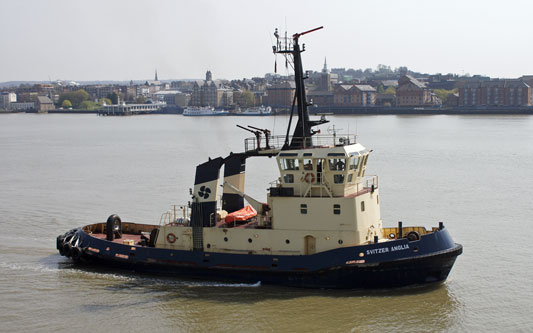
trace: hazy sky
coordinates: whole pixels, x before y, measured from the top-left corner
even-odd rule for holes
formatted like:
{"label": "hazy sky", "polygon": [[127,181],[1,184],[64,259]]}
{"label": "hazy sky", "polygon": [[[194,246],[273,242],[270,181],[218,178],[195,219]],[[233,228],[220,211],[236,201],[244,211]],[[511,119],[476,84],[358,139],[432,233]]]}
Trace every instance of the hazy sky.
{"label": "hazy sky", "polygon": [[[95,0],[87,1],[65,0],[1,0],[0,5],[0,82],[19,80],[138,80],[151,79],[156,68],[160,79],[203,78],[207,69],[211,70],[215,79],[232,79],[259,76],[274,70],[274,56],[271,48],[274,28],[287,29],[290,34],[323,25],[325,29],[302,37],[301,42],[308,44],[303,58],[305,70],[320,70],[326,56],[329,68],[375,68],[379,63],[393,67],[405,66],[419,72],[464,73],[488,75],[495,77],[515,77],[533,73],[533,43],[530,23],[533,12],[533,1],[450,0],[446,1],[413,0],[391,1],[287,1],[233,1]],[[282,62],[278,55],[278,73],[287,74]]]}

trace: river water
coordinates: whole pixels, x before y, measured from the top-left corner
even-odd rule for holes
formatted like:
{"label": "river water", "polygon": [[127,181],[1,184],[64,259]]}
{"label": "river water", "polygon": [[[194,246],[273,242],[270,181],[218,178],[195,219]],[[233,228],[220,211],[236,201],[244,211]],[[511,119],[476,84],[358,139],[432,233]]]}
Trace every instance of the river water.
{"label": "river water", "polygon": [[[327,331],[335,332],[400,331],[531,331],[533,324],[533,247],[529,236],[533,213],[533,116],[331,116],[331,123],[322,126],[323,133],[334,125],[341,132],[357,133],[359,142],[372,151],[366,174],[379,174],[383,226],[394,226],[399,219],[406,225],[436,226],[442,220],[456,241],[464,245],[464,253],[458,259],[446,283],[439,286],[378,291],[341,291],[296,289],[256,284],[228,284],[140,275],[122,271],[79,268],[57,254],[54,237],[74,227],[105,221],[110,214],[116,213],[127,221],[158,224],[160,216],[172,205],[189,201],[188,190],[193,185],[195,166],[209,158],[244,150],[243,140],[251,134],[234,127],[238,124],[269,128],[276,134],[284,134],[287,117],[238,117],[191,118],[175,115],[100,117],[93,115],[62,115],[8,114],[0,117],[0,332],[39,331],[93,332],[98,331]],[[264,201],[268,183],[278,177],[274,159],[257,158],[248,160],[246,192]]]}

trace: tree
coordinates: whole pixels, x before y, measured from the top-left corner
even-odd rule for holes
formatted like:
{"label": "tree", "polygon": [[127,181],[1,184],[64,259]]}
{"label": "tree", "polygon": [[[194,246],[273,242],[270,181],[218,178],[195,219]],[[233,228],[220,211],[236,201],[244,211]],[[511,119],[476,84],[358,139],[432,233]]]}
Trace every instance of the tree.
{"label": "tree", "polygon": [[390,94],[394,95],[396,94],[396,90],[393,86],[389,86],[384,92],[384,94]]}
{"label": "tree", "polygon": [[239,100],[239,105],[242,107],[250,107],[255,105],[255,97],[253,93],[251,91],[247,90],[247,91],[242,92]]}
{"label": "tree", "polygon": [[433,90],[433,91],[437,97],[441,100],[443,104],[446,104],[446,101],[449,95],[457,92],[457,88],[451,90],[441,89],[437,89]]}
{"label": "tree", "polygon": [[143,96],[139,96],[138,98],[137,96],[136,103],[139,104],[144,104],[146,102],[146,98]]}
{"label": "tree", "polygon": [[62,104],[61,102],[61,107],[64,108],[72,108],[72,103],[68,100],[63,100]]}
{"label": "tree", "polygon": [[89,99],[89,95],[85,90],[81,89],[78,90],[74,92],[67,92],[60,95],[59,100],[59,104],[62,105],[63,101],[68,100],[71,104],[73,108],[79,108],[82,102],[87,100]]}
{"label": "tree", "polygon": [[83,101],[80,106],[81,109],[87,110],[91,110],[99,108],[99,104],[95,102],[86,100],[88,101]]}
{"label": "tree", "polygon": [[107,105],[111,105],[112,103],[112,101],[108,98],[102,98],[97,102],[101,105],[104,105],[104,103]]}

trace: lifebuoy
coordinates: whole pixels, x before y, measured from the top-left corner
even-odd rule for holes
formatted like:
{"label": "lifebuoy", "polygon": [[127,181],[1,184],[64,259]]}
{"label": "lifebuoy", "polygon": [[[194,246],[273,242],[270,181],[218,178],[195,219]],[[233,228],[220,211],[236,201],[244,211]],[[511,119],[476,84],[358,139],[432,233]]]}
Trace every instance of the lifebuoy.
{"label": "lifebuoy", "polygon": [[313,173],[306,173],[303,178],[304,181],[310,184],[315,182],[315,177]]}
{"label": "lifebuoy", "polygon": [[167,235],[167,241],[170,243],[174,243],[176,241],[177,237],[174,235],[176,234],[170,233],[168,234]]}

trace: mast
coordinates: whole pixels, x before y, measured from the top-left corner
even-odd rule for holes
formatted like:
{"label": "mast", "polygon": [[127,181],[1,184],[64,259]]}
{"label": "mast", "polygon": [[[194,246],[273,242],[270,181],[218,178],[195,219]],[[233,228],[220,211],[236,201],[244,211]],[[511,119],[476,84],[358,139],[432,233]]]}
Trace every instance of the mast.
{"label": "mast", "polygon": [[[312,135],[318,133],[311,128],[327,122],[327,120],[321,120],[311,121],[309,118],[308,106],[312,104],[307,102],[304,80],[309,77],[304,75],[301,57],[301,53],[305,51],[305,43],[300,50],[299,37],[312,32],[322,29],[323,26],[300,33],[297,33],[292,36],[292,50],[286,39],[283,49],[277,29],[274,34],[277,40],[277,45],[273,47],[273,52],[283,54],[287,57],[288,54],[292,55],[295,75],[295,96],[291,110],[291,118],[289,122],[285,144],[281,150],[307,148],[312,146]],[[297,103],[298,113],[298,120],[293,132],[292,139],[289,144],[289,134],[295,103]]]}

